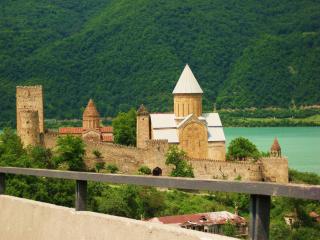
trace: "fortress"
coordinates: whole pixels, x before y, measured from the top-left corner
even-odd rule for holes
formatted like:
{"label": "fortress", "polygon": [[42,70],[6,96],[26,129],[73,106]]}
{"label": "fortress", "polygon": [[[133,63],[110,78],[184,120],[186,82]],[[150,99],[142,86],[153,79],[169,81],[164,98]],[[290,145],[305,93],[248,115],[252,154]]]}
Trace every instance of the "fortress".
{"label": "fortress", "polygon": [[249,161],[226,161],[226,153],[225,138],[218,112],[202,113],[202,90],[188,65],[183,71],[173,91],[174,103],[174,113],[149,113],[142,104],[137,112],[137,147],[133,147],[114,144],[111,126],[101,128],[99,114],[92,99],[90,100],[83,114],[83,126],[79,128],[60,128],[58,132],[46,130],[44,125],[43,92],[41,86],[18,86],[16,94],[17,102],[17,132],[25,146],[32,145],[42,145],[48,148],[55,148],[57,137],[65,135],[75,135],[83,138],[86,144],[86,164],[89,169],[94,167],[98,159],[93,152],[98,151],[102,154],[99,161],[116,164],[122,173],[135,174],[143,164],[161,175],[169,175],[173,167],[165,164],[165,155],[171,145],[176,145],[185,150],[188,156],[187,160],[192,166],[196,178],[209,179],[215,178],[219,179],[281,182],[282,183],[288,182],[288,160],[282,157],[280,145],[276,139],[270,151],[272,157],[262,158],[255,162]]}

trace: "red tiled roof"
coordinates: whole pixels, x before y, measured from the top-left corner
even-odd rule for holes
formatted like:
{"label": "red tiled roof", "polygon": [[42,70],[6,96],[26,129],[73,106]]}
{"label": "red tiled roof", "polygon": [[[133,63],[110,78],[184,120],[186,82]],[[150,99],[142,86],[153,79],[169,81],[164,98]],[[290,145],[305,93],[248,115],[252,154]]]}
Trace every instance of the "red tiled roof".
{"label": "red tiled roof", "polygon": [[113,140],[113,135],[102,135],[102,141],[105,142],[113,142],[114,138]]}
{"label": "red tiled roof", "polygon": [[100,130],[102,133],[113,133],[113,127],[111,126],[104,126],[106,127],[101,127]]}
{"label": "red tiled roof", "polygon": [[59,129],[59,134],[82,134],[83,130],[83,128],[81,127],[62,127],[60,128]]}
{"label": "red tiled roof", "polygon": [[[193,214],[179,215],[173,216],[169,216],[154,218],[148,220],[146,221],[155,222],[160,222],[164,224],[184,224],[188,222],[192,222],[196,224],[224,224],[228,221],[230,221],[236,223],[246,223],[246,221],[243,217],[230,213],[226,211],[222,211],[220,212],[199,213]],[[204,217],[207,221],[201,221]]]}

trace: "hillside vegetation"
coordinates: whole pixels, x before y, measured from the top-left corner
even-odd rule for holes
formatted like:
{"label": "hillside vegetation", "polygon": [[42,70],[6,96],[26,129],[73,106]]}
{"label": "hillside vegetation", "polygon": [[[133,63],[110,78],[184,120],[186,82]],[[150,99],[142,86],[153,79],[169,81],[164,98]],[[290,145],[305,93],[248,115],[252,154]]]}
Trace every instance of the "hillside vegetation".
{"label": "hillside vegetation", "polygon": [[219,108],[266,107],[272,106],[287,107],[294,99],[296,106],[320,104],[320,78],[320,2],[309,0],[292,1],[284,0],[257,1],[189,0],[184,1],[118,0],[18,0],[14,1],[2,0],[0,6],[0,122],[14,122],[15,114],[15,85],[42,84],[45,90],[46,118],[80,118],[82,109],[90,97],[94,98],[103,116],[113,116],[119,111],[126,111],[143,103],[152,111],[172,111],[172,90],[185,64],[189,63],[205,93],[203,106],[207,110],[211,110],[215,101]]}

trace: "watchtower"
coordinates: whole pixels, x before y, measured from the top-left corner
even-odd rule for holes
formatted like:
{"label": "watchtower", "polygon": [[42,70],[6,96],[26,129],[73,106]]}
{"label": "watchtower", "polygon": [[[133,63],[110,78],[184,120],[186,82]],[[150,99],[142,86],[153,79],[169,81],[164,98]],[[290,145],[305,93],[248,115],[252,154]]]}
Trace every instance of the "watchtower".
{"label": "watchtower", "polygon": [[136,132],[137,138],[137,148],[146,148],[147,146],[147,140],[151,139],[150,138],[150,115],[148,111],[144,106],[145,105],[141,105],[138,110],[137,113],[137,134]]}
{"label": "watchtower", "polygon": [[41,142],[40,138],[39,125],[39,120],[38,111],[30,110],[19,111],[20,121],[21,119],[20,124],[19,135],[24,146],[32,145],[33,146],[39,145]]}
{"label": "watchtower", "polygon": [[45,130],[44,121],[43,95],[42,87],[43,86],[40,85],[36,86],[17,86],[16,89],[16,112],[17,128],[17,132],[20,137],[21,128],[24,120],[24,118],[20,116],[21,112],[30,110],[31,111],[37,111],[38,113],[38,119],[39,133],[44,133]]}

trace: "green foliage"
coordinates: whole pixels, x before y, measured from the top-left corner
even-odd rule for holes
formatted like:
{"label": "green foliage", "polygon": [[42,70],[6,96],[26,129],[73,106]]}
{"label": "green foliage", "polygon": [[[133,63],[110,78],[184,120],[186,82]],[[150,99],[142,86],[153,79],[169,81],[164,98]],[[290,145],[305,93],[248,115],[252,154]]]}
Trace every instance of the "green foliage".
{"label": "green foliage", "polygon": [[57,154],[58,154],[55,158],[55,163],[58,167],[61,164],[67,164],[68,166],[68,170],[75,171],[81,171],[85,170],[84,156],[85,154],[85,145],[82,140],[81,138],[69,135],[68,135],[64,137],[59,137],[57,141]]}
{"label": "green foliage", "polygon": [[105,168],[105,162],[103,161],[97,161],[95,164],[95,168],[97,172],[101,172],[99,171]]}
{"label": "green foliage", "polygon": [[170,175],[174,177],[194,177],[192,166],[186,160],[187,157],[185,152],[181,149],[176,146],[170,146],[168,151],[166,154],[166,165],[172,164],[174,167]]}
{"label": "green foliage", "polygon": [[119,168],[114,164],[108,164],[106,168],[110,173],[117,173],[119,170]]}
{"label": "green foliage", "polygon": [[259,109],[251,108],[249,109],[237,109],[231,110],[221,109],[219,113],[224,126],[227,127],[231,126],[236,127],[263,127],[267,126],[271,127],[288,126],[320,126],[320,109],[316,108],[301,108],[297,109],[279,108],[269,108]]}
{"label": "green foliage", "polygon": [[101,152],[97,150],[93,150],[93,152],[92,152],[95,157],[97,158],[101,158],[102,154]]}
{"label": "green foliage", "polygon": [[14,126],[15,112],[15,86],[26,84],[44,84],[46,117],[60,119],[81,118],[81,109],[90,97],[94,97],[98,108],[103,116],[113,116],[119,111],[126,111],[143,103],[147,103],[151,111],[172,111],[172,90],[186,62],[190,64],[204,91],[204,110],[211,110],[213,101],[217,101],[220,107],[280,106],[289,107],[294,99],[296,106],[308,104],[319,104],[319,25],[320,2],[311,0],[291,1],[286,0],[274,1],[198,0],[181,2],[175,1],[150,1],[70,0],[41,1],[35,0],[18,0],[14,1],[1,1],[0,30],[0,77],[1,127],[8,125]]}
{"label": "green foliage", "polygon": [[144,175],[150,175],[152,173],[150,168],[146,166],[142,166],[138,169],[138,173]]}
{"label": "green foliage", "polygon": [[16,166],[23,167],[24,165],[22,159],[25,158],[26,152],[23,148],[23,146],[20,139],[13,130],[9,128],[5,128],[3,132],[3,133],[0,134],[0,164],[3,166]]}
{"label": "green foliage", "polygon": [[136,111],[132,108],[129,112],[125,113],[126,112],[121,112],[114,118],[112,122],[114,138],[115,143],[116,143],[124,145],[130,145],[135,146],[136,142]]}
{"label": "green foliage", "polygon": [[29,154],[32,162],[31,164],[33,168],[45,168],[50,169],[54,168],[54,164],[52,160],[53,155],[50,149],[47,149],[41,146],[36,146],[34,147],[29,147]]}
{"label": "green foliage", "polygon": [[232,237],[235,237],[236,233],[236,226],[229,222],[225,224],[222,227],[222,231],[224,235]]}
{"label": "green foliage", "polygon": [[247,139],[242,137],[238,137],[240,138],[236,138],[231,141],[228,147],[227,159],[230,160],[245,160],[249,158],[250,159],[257,159],[260,157],[260,153],[255,145]]}
{"label": "green foliage", "polygon": [[320,185],[320,176],[314,173],[310,173],[300,172],[296,170],[290,169],[289,170],[289,178],[290,182],[299,183],[304,183],[316,185]]}

